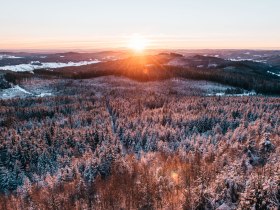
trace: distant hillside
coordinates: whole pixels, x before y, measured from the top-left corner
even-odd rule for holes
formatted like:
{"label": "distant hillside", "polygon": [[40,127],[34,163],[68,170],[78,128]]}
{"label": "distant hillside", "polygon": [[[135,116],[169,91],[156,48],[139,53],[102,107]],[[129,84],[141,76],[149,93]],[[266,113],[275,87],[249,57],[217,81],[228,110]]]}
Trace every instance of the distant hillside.
{"label": "distant hillside", "polygon": [[260,94],[279,95],[280,93],[280,66],[248,60],[242,60],[238,61],[208,56],[197,55],[189,57],[185,57],[179,54],[171,53],[162,53],[157,55],[143,56],[132,56],[128,58],[106,61],[100,63],[81,66],[73,66],[54,69],[50,71],[49,69],[39,69],[34,71],[35,75],[28,73],[20,73],[8,72],[6,75],[6,79],[11,82],[16,83],[17,80],[28,77],[29,78],[35,76],[53,78],[84,79],[102,76],[114,75],[115,76],[124,76],[141,82],[160,80],[179,77],[197,80],[206,80],[216,82],[241,88],[248,90],[253,90]]}

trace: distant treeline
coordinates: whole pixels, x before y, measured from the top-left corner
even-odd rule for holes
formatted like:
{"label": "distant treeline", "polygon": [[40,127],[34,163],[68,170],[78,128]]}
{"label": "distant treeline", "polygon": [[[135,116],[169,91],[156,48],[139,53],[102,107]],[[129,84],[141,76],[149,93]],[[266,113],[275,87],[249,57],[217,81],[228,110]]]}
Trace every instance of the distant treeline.
{"label": "distant treeline", "polygon": [[[277,76],[267,73],[268,66],[264,64],[260,64],[252,62],[230,62],[224,63],[216,68],[210,69],[200,69],[192,67],[186,67],[165,65],[170,58],[165,55],[159,55],[161,56],[138,57],[84,66],[74,67],[67,67],[51,71],[42,69],[35,71],[35,76],[39,76],[59,78],[85,79],[110,75],[127,77],[141,82],[161,80],[178,77],[196,80],[206,80],[249,90],[253,90],[257,93],[271,95],[280,95],[280,81]],[[6,74],[6,80],[14,83],[23,78],[32,78],[34,75],[29,73],[20,73],[10,72]],[[228,66],[234,66],[235,71],[227,71],[223,69]]]}

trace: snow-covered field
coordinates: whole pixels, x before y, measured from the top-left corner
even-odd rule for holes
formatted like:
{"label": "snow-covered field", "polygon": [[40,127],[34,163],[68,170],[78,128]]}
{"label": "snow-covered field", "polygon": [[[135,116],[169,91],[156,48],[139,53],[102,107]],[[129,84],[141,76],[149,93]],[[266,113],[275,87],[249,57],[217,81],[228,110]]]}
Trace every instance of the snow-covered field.
{"label": "snow-covered field", "polygon": [[52,93],[42,93],[38,94],[32,93],[21,87],[17,85],[16,86],[0,91],[0,99],[9,99],[17,97],[23,98],[28,97],[41,97],[52,96]]}
{"label": "snow-covered field", "polygon": [[250,92],[248,91],[243,92],[245,93],[237,94],[227,94],[223,92],[210,94],[207,94],[207,96],[241,96],[239,97],[244,96],[252,96],[257,95],[255,91],[250,91]]}
{"label": "snow-covered field", "polygon": [[275,73],[270,71],[267,71],[267,73],[280,77],[280,74]]}
{"label": "snow-covered field", "polygon": [[18,59],[23,57],[14,56],[12,55],[0,54],[0,60],[5,59]]}
{"label": "snow-covered field", "polygon": [[250,61],[258,63],[267,63],[267,60],[263,60],[265,59],[261,60],[254,59],[248,58],[249,59],[243,58],[232,58],[227,60],[231,61],[235,61],[233,62],[240,61]]}
{"label": "snow-covered field", "polygon": [[18,72],[28,71],[32,71],[36,69],[49,69],[65,67],[74,66],[80,66],[92,64],[98,63],[101,61],[97,60],[93,60],[91,61],[84,61],[76,62],[60,63],[52,62],[40,63],[39,61],[35,61],[31,62],[28,64],[23,64],[6,66],[0,67],[0,70],[8,70]]}
{"label": "snow-covered field", "polygon": [[23,98],[28,97],[42,97],[49,96],[53,95],[51,93],[43,92],[39,94],[34,93],[30,92],[27,90],[23,88],[18,85],[15,85],[14,87],[6,89],[0,91],[0,99],[9,99],[17,97]]}
{"label": "snow-covered field", "polygon": [[52,96],[57,94],[57,84],[61,84],[61,80],[54,80],[42,79],[34,78],[34,79],[21,82],[19,85],[14,85],[13,87],[6,89],[0,90],[0,99],[9,99],[19,97],[19,98],[36,97],[43,97]]}

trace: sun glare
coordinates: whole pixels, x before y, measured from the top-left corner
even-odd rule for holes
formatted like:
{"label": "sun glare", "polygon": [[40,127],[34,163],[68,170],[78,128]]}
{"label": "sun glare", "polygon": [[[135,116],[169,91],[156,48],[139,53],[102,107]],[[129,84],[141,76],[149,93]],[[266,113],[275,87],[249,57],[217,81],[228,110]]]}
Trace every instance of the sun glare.
{"label": "sun glare", "polygon": [[128,44],[128,47],[135,52],[140,53],[138,52],[143,52],[146,48],[148,44],[148,40],[143,37],[139,35],[135,35],[131,37]]}

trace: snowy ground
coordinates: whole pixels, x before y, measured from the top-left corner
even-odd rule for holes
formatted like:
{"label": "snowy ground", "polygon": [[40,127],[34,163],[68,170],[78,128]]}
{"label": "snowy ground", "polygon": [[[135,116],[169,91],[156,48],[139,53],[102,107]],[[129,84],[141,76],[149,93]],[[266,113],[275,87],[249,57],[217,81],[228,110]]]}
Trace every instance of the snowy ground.
{"label": "snowy ground", "polygon": [[14,56],[12,55],[0,54],[0,60],[5,59],[18,59],[23,57]]}
{"label": "snowy ground", "polygon": [[97,60],[93,60],[91,61],[72,62],[65,63],[61,63],[51,62],[41,63],[38,61],[33,61],[28,64],[23,64],[6,66],[0,67],[0,70],[8,70],[17,72],[32,71],[36,69],[51,69],[64,67],[75,66],[80,66],[92,64],[98,63],[101,61]]}
{"label": "snowy ground", "polygon": [[267,71],[267,73],[280,77],[280,74],[275,73],[270,71]]}
{"label": "snowy ground", "polygon": [[51,96],[52,94],[53,93],[46,92],[42,92],[38,94],[33,92],[31,92],[23,88],[18,85],[15,85],[14,87],[2,90],[0,90],[0,99],[9,99],[17,97],[23,98],[30,97],[42,97]]}
{"label": "snowy ground", "polygon": [[57,83],[61,82],[59,81],[61,80],[51,80],[34,78],[34,79],[21,82],[19,85],[14,85],[13,87],[6,89],[0,90],[0,99],[8,99],[18,97],[22,98],[31,97],[43,97],[52,96],[57,94]]}
{"label": "snowy ground", "polygon": [[223,92],[217,93],[207,94],[207,96],[252,96],[257,95],[255,91],[245,91],[244,93],[238,94],[226,94]]}

